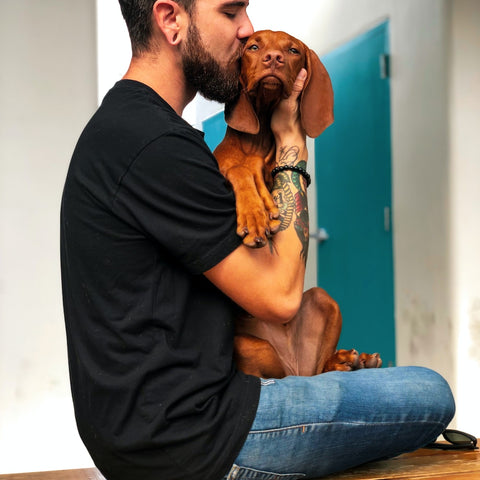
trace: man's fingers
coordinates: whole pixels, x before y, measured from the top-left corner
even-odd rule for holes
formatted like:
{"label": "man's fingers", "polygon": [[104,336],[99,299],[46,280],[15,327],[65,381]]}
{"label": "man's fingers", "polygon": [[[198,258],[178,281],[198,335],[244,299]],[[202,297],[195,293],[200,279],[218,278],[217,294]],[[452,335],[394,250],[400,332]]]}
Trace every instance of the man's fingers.
{"label": "man's fingers", "polygon": [[298,99],[304,87],[307,76],[307,71],[303,68],[302,68],[296,78],[292,88],[292,91],[289,97],[283,99],[276,108],[272,116],[271,127],[277,142],[282,143],[285,135],[291,135],[292,132],[304,135],[302,127],[300,123],[300,116]]}
{"label": "man's fingers", "polygon": [[307,72],[305,68],[302,68],[297,76],[292,89],[292,96],[291,94],[292,99],[296,100],[302,91],[304,87],[307,76]]}

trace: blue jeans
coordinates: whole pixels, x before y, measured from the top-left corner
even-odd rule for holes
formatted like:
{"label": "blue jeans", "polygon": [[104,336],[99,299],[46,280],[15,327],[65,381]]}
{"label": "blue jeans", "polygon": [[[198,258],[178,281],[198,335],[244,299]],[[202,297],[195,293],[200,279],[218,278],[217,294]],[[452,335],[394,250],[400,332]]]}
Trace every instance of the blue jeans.
{"label": "blue jeans", "polygon": [[455,406],[451,391],[445,380],[433,371],[418,367],[391,368],[358,370],[354,372],[331,372],[313,377],[287,377],[283,379],[262,379],[261,396],[255,421],[244,445],[225,480],[290,480],[316,478],[371,461],[390,457],[416,449],[434,440],[446,427],[454,416]]}

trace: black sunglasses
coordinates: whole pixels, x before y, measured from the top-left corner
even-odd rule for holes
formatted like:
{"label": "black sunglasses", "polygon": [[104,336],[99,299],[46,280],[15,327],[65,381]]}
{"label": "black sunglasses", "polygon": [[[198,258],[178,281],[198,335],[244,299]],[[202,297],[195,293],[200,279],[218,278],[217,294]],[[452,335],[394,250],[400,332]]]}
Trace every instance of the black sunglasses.
{"label": "black sunglasses", "polygon": [[478,449],[477,444],[477,438],[474,436],[464,432],[450,429],[446,429],[442,434],[445,440],[451,444],[442,443],[438,443],[434,442],[427,445],[426,448],[432,448],[446,450],[469,449]]}

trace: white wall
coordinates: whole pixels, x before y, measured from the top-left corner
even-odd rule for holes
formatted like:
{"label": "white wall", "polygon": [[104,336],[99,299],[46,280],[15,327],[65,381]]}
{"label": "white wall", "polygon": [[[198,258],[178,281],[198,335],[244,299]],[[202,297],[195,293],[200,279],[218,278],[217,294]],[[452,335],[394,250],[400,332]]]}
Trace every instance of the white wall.
{"label": "white wall", "polygon": [[61,193],[70,156],[81,128],[96,106],[95,30],[94,0],[67,2],[60,0],[0,0],[0,57],[2,61],[0,76],[0,415],[0,474],[15,471],[59,469],[89,463],[75,431],[67,371],[59,266],[59,210]]}
{"label": "white wall", "polygon": [[119,5],[117,0],[93,0],[96,4],[96,54],[98,90],[98,104],[100,104],[103,98],[110,88],[124,75],[128,68],[131,56],[131,46],[126,25],[123,19]]}
{"label": "white wall", "polygon": [[452,318],[456,319],[455,326],[456,354],[458,423],[462,428],[471,429],[478,437],[480,430],[480,419],[478,413],[478,399],[480,395],[480,186],[480,55],[480,3],[476,0],[455,0],[452,5],[452,31],[450,85],[450,157],[451,221],[450,240],[452,248],[451,263],[451,293],[453,301]]}
{"label": "white wall", "polygon": [[[293,7],[291,0],[252,0],[249,9],[255,28],[283,29],[301,38],[321,55],[389,17],[391,32],[392,72],[392,127],[397,338],[399,364],[423,364],[441,371],[455,387],[459,409],[457,425],[478,435],[480,425],[474,402],[478,397],[480,321],[480,231],[478,179],[480,175],[479,93],[480,2],[473,0],[298,0]],[[0,473],[69,468],[92,465],[76,433],[68,383],[59,272],[58,217],[61,192],[71,151],[83,126],[97,105],[95,1],[67,2],[63,0],[0,0],[0,51],[3,62],[0,83],[0,339]],[[128,42],[116,0],[99,0],[98,18],[114,22],[102,27],[98,38],[99,78],[99,98],[124,73],[128,64]],[[193,124],[219,107],[199,103],[186,114]]]}

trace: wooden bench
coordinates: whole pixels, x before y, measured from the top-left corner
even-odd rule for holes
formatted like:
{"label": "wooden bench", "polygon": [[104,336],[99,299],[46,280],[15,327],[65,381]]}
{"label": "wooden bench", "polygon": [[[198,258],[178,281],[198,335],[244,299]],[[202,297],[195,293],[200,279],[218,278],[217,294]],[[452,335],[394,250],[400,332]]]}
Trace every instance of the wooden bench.
{"label": "wooden bench", "polygon": [[480,450],[443,450],[421,449],[414,452],[402,455],[388,460],[375,462],[359,467],[351,469],[340,474],[323,477],[322,480],[382,480],[386,479],[405,480],[430,479],[445,480],[480,480]]}
{"label": "wooden bench", "polygon": [[[403,455],[389,460],[376,462],[349,470],[340,474],[324,477],[320,480],[385,480],[389,479],[402,480],[434,479],[441,480],[480,480],[480,451],[449,451],[422,449],[415,452]],[[11,474],[0,475],[0,480],[104,480],[103,476],[94,468],[85,469]]]}

